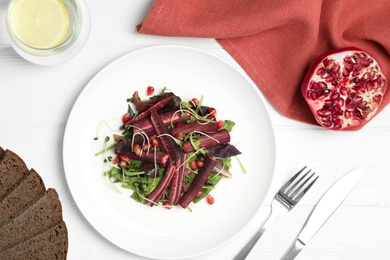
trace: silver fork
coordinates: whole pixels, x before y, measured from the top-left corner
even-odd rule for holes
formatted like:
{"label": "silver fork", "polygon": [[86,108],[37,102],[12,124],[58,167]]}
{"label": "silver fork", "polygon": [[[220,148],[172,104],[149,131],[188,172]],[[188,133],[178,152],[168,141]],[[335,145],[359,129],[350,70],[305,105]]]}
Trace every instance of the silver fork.
{"label": "silver fork", "polygon": [[[275,218],[288,212],[295,207],[295,206],[316,181],[319,176],[317,176],[313,179],[312,179],[315,174],[314,171],[310,176],[306,177],[312,170],[308,170],[305,174],[301,173],[306,169],[306,165],[298,172],[278,191],[273,200],[271,206],[271,212],[268,218],[261,228],[242,250],[239,253],[233,260],[242,260],[246,258],[252,249],[259,239],[263,234],[268,226]],[[299,175],[301,177],[298,179]]]}

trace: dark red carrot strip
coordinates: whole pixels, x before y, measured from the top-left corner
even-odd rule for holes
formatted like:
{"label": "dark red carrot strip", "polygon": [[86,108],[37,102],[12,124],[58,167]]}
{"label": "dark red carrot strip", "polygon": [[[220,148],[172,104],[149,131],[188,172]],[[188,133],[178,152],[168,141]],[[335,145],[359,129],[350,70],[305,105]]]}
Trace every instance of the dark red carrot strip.
{"label": "dark red carrot strip", "polygon": [[[177,204],[179,200],[183,189],[184,183],[184,178],[186,171],[186,169],[185,164],[180,164],[178,167],[180,166],[179,171],[178,187],[177,190],[176,197],[174,201],[175,203],[173,204]],[[185,163],[187,158],[187,154],[184,154],[183,157],[183,163]]]}
{"label": "dark red carrot strip", "polygon": [[166,153],[160,151],[156,151],[150,150],[149,152],[145,151],[141,151],[143,152],[138,155],[136,153],[129,151],[124,151],[123,154],[127,155],[130,159],[134,159],[147,162],[152,162],[152,163],[156,161],[157,163],[158,164],[164,166],[166,165],[169,158],[169,155]]}
{"label": "dark red carrot strip", "polygon": [[153,206],[160,200],[167,188],[172,179],[173,176],[176,168],[173,164],[169,164],[163,177],[159,183],[156,187],[147,197],[148,201],[149,200],[148,204],[152,207]]}
{"label": "dark red carrot strip", "polygon": [[183,156],[176,160],[175,164],[176,168],[176,170],[172,179],[169,193],[168,198],[168,199],[173,205],[177,203],[180,198],[181,190],[182,192],[183,182],[184,176],[186,168],[185,166],[186,154],[183,154]]}
{"label": "dark red carrot strip", "polygon": [[[182,122],[187,120],[191,117],[190,116],[189,112],[185,111],[181,112],[173,111],[171,111],[160,114],[159,114],[161,119],[166,127],[172,123],[175,124],[175,123]],[[150,118],[146,118],[132,124],[135,126],[134,130],[136,133],[140,129],[145,132],[147,133],[153,131],[153,126],[151,122]]]}
{"label": "dark red carrot strip", "polygon": [[179,137],[179,136],[187,134],[193,131],[197,131],[207,133],[209,133],[217,131],[217,126],[216,122],[212,121],[205,123],[207,122],[201,122],[195,121],[190,123],[182,125],[183,126],[172,128],[171,132],[174,137]]}
{"label": "dark red carrot strip", "polygon": [[151,111],[151,121],[155,129],[155,131],[159,137],[158,139],[161,141],[163,147],[173,161],[179,158],[183,155],[183,153],[173,139],[169,136],[169,132],[167,128],[162,121],[156,111]]}
{"label": "dark red carrot strip", "polygon": [[178,203],[182,208],[186,208],[195,198],[201,190],[203,186],[207,181],[208,178],[210,174],[214,168],[217,162],[215,158],[213,157],[207,156],[204,161],[204,163],[203,167],[199,169],[197,174],[194,179],[189,188],[184,195],[180,198]]}
{"label": "dark red carrot strip", "polygon": [[[175,203],[176,197],[178,192],[179,180],[179,171],[177,168],[173,175],[170,185],[170,187],[168,196],[168,200],[173,206]],[[176,160],[177,161],[180,159]]]}
{"label": "dark red carrot strip", "polygon": [[[206,148],[221,144],[230,142],[230,136],[229,132],[225,129],[210,134],[202,136],[193,141],[200,141],[199,146],[199,148]],[[191,143],[192,142],[187,142],[182,145],[184,153],[188,153],[191,152],[195,150]]]}
{"label": "dark red carrot strip", "polygon": [[151,114],[152,111],[157,111],[162,108],[167,104],[173,100],[174,96],[170,95],[172,96],[169,96],[156,103],[148,109],[136,116],[129,120],[124,124],[129,125],[130,125],[143,119],[148,118]]}

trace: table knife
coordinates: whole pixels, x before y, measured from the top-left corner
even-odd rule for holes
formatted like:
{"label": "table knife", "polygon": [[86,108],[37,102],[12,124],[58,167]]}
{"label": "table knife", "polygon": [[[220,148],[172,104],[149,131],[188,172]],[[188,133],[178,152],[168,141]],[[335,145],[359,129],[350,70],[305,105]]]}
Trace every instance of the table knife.
{"label": "table knife", "polygon": [[282,260],[290,260],[294,259],[305,246],[309,242],[325,223],[329,218],[355,187],[365,173],[365,170],[361,169],[351,171],[343,176],[330,187],[321,198],[311,213],[307,221],[295,241],[281,259]]}

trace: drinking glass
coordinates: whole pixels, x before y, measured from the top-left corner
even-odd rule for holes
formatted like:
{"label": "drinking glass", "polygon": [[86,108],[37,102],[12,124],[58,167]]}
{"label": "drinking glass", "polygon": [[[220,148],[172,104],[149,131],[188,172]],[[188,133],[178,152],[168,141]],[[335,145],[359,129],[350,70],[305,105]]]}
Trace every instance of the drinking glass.
{"label": "drinking glass", "polygon": [[6,24],[8,32],[13,44],[14,49],[19,53],[24,52],[28,55],[36,56],[40,57],[54,55],[62,52],[69,48],[76,40],[79,35],[83,22],[83,13],[80,9],[78,0],[10,0],[6,12]]}

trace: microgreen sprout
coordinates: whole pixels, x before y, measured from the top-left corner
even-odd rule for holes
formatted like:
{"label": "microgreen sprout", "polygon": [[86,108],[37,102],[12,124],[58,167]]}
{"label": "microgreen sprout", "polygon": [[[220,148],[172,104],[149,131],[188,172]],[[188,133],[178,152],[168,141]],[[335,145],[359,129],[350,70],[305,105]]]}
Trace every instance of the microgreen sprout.
{"label": "microgreen sprout", "polygon": [[244,173],[248,173],[247,172],[243,164],[239,158],[239,156],[235,156],[235,157],[237,160],[240,166],[241,169]]}
{"label": "microgreen sprout", "polygon": [[94,140],[98,140],[99,138],[99,132],[102,125],[105,125],[110,131],[115,132],[120,132],[120,130],[116,130],[109,125],[108,122],[104,121],[102,121],[102,123],[101,121],[97,127],[96,132],[96,136],[95,134]]}
{"label": "microgreen sprout", "polygon": [[182,141],[177,138],[176,138],[173,136],[169,134],[161,134],[159,135],[155,138],[160,138],[162,136],[167,136],[174,140],[177,145],[181,146],[183,142],[184,141]]}

